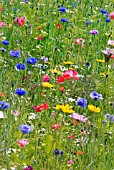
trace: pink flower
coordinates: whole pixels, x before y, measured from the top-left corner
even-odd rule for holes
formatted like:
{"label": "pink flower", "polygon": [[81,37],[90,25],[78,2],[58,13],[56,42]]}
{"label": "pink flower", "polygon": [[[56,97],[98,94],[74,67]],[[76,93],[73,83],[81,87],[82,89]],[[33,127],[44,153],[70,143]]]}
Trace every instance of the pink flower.
{"label": "pink flower", "polygon": [[18,26],[20,26],[24,25],[25,21],[25,17],[21,16],[23,17],[17,18],[14,20],[14,24],[16,24],[17,22]]}
{"label": "pink flower", "polygon": [[57,129],[56,128],[60,129],[61,127],[61,125],[59,124],[53,124],[52,127],[53,130]]}
{"label": "pink flower", "polygon": [[78,80],[80,78],[77,76],[78,74],[77,70],[72,71],[74,70],[68,70],[64,72],[63,76],[69,78],[67,77],[71,78],[75,78],[73,79]]}
{"label": "pink flower", "polygon": [[0,21],[0,28],[1,28],[5,25],[4,21]]}
{"label": "pink flower", "polygon": [[11,114],[15,115],[13,116],[17,116],[21,113],[17,110],[13,111],[14,110],[11,110]]}
{"label": "pink flower", "polygon": [[77,120],[83,122],[85,122],[89,119],[87,118],[86,118],[82,115],[76,114],[78,113],[74,113],[71,115],[69,115],[70,117]]}
{"label": "pink flower", "polygon": [[110,13],[110,19],[114,20],[114,11]]}
{"label": "pink flower", "polygon": [[68,135],[68,139],[72,140],[74,138],[74,134],[73,134],[69,136]]}
{"label": "pink flower", "polygon": [[68,162],[67,160],[68,164],[74,164],[72,160],[68,160]]}
{"label": "pink flower", "polygon": [[82,47],[85,47],[85,43],[84,45],[85,40],[82,38],[77,38],[76,40],[75,38],[75,43],[79,45],[80,44],[82,44]]}
{"label": "pink flower", "polygon": [[45,75],[41,78],[43,78],[43,82],[48,82],[50,78],[49,77],[48,75]]}
{"label": "pink flower", "polygon": [[18,140],[18,144],[20,147],[24,147],[29,144],[29,140],[25,139],[20,139],[22,140]]}

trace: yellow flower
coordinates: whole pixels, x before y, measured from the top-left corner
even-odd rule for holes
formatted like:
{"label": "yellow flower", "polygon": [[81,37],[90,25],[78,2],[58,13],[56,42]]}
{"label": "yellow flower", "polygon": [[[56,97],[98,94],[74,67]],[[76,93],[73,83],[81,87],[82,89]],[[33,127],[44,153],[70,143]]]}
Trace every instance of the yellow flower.
{"label": "yellow flower", "polygon": [[73,68],[69,68],[69,70],[76,70]]}
{"label": "yellow flower", "polygon": [[53,73],[60,74],[62,73],[60,71],[51,69],[50,71]]}
{"label": "yellow flower", "polygon": [[44,87],[52,88],[54,85],[53,85],[48,82],[43,82],[42,85]]}
{"label": "yellow flower", "polygon": [[69,61],[65,62],[63,63],[65,64],[69,64],[67,65],[75,64],[73,62]]}
{"label": "yellow flower", "polygon": [[67,105],[56,105],[55,109],[60,110],[61,110],[65,113],[74,113],[74,110],[71,109],[71,105],[70,107],[69,104],[65,104]]}
{"label": "yellow flower", "polygon": [[101,76],[106,77],[106,74],[104,73],[100,73]]}
{"label": "yellow flower", "polygon": [[93,112],[100,112],[101,109],[98,107],[92,105],[88,105],[88,109]]}
{"label": "yellow flower", "polygon": [[50,66],[50,62],[44,62],[44,64],[49,64]]}
{"label": "yellow flower", "polygon": [[105,61],[106,60],[96,59],[96,61],[100,63],[104,63]]}

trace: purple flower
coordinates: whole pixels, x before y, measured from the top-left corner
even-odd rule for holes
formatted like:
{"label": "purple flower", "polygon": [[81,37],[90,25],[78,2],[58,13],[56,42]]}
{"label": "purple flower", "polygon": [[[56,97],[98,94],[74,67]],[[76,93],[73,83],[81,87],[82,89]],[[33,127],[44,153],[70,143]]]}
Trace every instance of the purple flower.
{"label": "purple flower", "polygon": [[85,23],[88,25],[90,24],[90,21],[87,20]]}
{"label": "purple flower", "polygon": [[54,152],[55,155],[59,155],[60,153],[61,152],[57,149],[55,149]]}
{"label": "purple flower", "polygon": [[77,105],[83,108],[86,108],[87,104],[87,100],[84,98],[78,98],[77,101]]}
{"label": "purple flower", "polygon": [[19,58],[20,56],[20,52],[18,50],[16,51],[11,50],[10,52],[10,56],[12,56],[16,58]]}
{"label": "purple flower", "polygon": [[22,96],[26,95],[26,91],[23,89],[17,88],[15,91],[16,94],[20,96]]}
{"label": "purple flower", "polygon": [[9,108],[10,104],[6,102],[2,101],[0,101],[0,111],[1,109],[5,109]]}
{"label": "purple flower", "polygon": [[95,100],[99,100],[102,99],[102,95],[96,92],[97,91],[92,91],[94,92],[90,93],[90,97]]}
{"label": "purple flower", "polygon": [[10,43],[10,42],[6,40],[2,40],[2,44],[7,45],[11,44]]}
{"label": "purple flower", "polygon": [[26,124],[22,125],[20,125],[19,128],[23,133],[23,134],[27,134],[31,132],[32,131],[32,127]]}
{"label": "purple flower", "polygon": [[6,52],[6,49],[4,48],[0,48],[0,51],[5,52]]}
{"label": "purple flower", "polygon": [[65,18],[61,18],[61,20],[59,21],[63,22],[67,22],[69,21]]}
{"label": "purple flower", "polygon": [[59,7],[59,9],[57,9],[61,12],[66,12],[66,8],[62,7]]}
{"label": "purple flower", "polygon": [[105,58],[105,62],[109,62],[111,56],[112,54],[113,56],[114,52],[112,49],[106,48],[106,50],[103,50],[102,53],[104,54]]}
{"label": "purple flower", "polygon": [[114,116],[109,114],[106,114],[106,118],[113,122],[114,122]]}
{"label": "purple flower", "polygon": [[86,118],[82,115],[76,114],[78,113],[74,113],[71,115],[68,116],[70,117],[77,120],[81,122],[85,122],[89,119],[87,118]]}
{"label": "purple flower", "polygon": [[33,170],[32,166],[27,166],[29,167],[24,168],[24,170]]}
{"label": "purple flower", "polygon": [[99,33],[98,30],[92,30],[91,29],[90,34],[93,34],[94,35]]}
{"label": "purple flower", "polygon": [[68,162],[67,160],[68,164],[72,164],[70,165],[74,164],[72,160],[68,160]]}

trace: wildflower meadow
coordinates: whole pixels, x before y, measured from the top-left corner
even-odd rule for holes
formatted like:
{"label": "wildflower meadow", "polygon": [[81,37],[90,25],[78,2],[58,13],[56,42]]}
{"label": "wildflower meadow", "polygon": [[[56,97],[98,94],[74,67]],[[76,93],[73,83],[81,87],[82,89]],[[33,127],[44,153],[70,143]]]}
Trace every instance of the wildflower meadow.
{"label": "wildflower meadow", "polygon": [[0,170],[114,170],[114,1],[112,0],[0,0]]}

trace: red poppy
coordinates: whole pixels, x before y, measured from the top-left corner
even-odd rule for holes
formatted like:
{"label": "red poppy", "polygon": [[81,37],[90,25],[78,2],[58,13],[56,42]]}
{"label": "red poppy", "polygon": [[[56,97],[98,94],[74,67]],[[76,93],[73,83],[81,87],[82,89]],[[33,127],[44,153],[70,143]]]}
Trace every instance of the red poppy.
{"label": "red poppy", "polygon": [[40,36],[36,39],[38,40],[42,40],[42,38],[44,37]]}
{"label": "red poppy", "polygon": [[110,19],[114,20],[114,11],[110,13]]}
{"label": "red poppy", "polygon": [[34,108],[37,112],[42,112],[40,111],[45,110],[49,108],[49,105],[46,103],[43,104],[38,106]]}
{"label": "red poppy", "polygon": [[65,79],[64,78],[63,76],[59,76],[61,77],[57,77],[58,83],[63,83]]}

